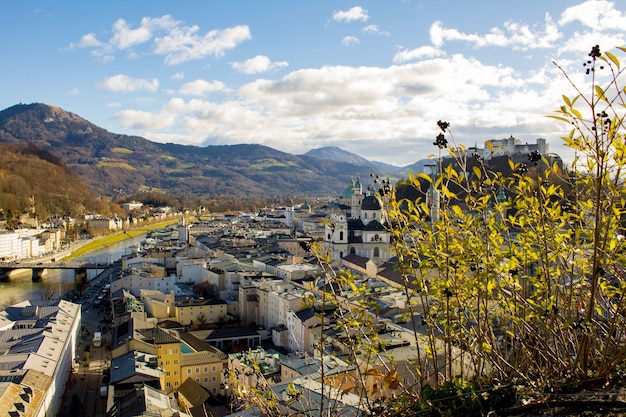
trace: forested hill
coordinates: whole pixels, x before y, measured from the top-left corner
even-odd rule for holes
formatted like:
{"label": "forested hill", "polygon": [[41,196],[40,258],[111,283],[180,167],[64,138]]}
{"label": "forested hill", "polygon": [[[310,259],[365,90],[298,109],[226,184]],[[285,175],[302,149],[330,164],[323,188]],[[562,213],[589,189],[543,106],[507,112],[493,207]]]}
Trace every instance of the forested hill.
{"label": "forested hill", "polygon": [[86,212],[113,213],[119,208],[97,197],[75,174],[50,153],[39,149],[32,145],[21,147],[0,143],[0,220],[6,221],[10,225],[19,222],[18,216],[27,213],[32,218],[46,219],[51,215],[64,215],[73,217]]}

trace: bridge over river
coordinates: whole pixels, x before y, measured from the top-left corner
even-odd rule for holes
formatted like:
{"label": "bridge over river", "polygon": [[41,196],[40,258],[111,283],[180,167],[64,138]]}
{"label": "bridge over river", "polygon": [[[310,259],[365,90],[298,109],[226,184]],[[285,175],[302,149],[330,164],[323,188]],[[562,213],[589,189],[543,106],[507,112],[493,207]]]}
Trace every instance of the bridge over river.
{"label": "bridge over river", "polygon": [[28,269],[32,270],[32,280],[35,282],[39,281],[47,269],[61,269],[74,270],[76,278],[79,278],[86,275],[87,270],[93,269],[95,270],[108,268],[112,264],[109,262],[96,262],[74,261],[42,261],[32,260],[32,261],[6,262],[0,264],[0,281],[8,281],[14,271]]}

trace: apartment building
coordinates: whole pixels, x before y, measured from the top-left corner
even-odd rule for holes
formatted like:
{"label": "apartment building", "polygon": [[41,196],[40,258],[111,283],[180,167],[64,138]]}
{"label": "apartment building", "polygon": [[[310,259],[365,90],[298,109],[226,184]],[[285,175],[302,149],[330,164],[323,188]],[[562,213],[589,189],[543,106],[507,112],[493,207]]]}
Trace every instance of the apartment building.
{"label": "apartment building", "polygon": [[176,389],[181,383],[181,377],[180,373],[182,349],[181,342],[178,338],[164,330],[159,328],[148,328],[146,329],[140,329],[139,332],[143,337],[144,341],[154,344],[156,348],[157,361],[158,365],[162,371],[162,389],[167,393]]}
{"label": "apartment building", "polygon": [[175,302],[174,308],[174,316],[176,321],[181,324],[187,326],[201,326],[207,324],[216,324],[224,321],[227,316],[227,304],[224,300],[218,299],[189,298]]}

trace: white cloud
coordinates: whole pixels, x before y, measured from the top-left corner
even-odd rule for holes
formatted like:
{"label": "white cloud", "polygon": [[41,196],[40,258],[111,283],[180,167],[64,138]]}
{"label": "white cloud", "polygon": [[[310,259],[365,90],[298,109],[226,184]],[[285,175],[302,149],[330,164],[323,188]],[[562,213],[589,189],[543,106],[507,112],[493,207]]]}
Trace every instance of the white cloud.
{"label": "white cloud", "polygon": [[403,48],[401,49],[394,55],[393,60],[394,63],[402,63],[410,61],[419,60],[425,58],[433,58],[438,57],[445,56],[445,52],[437,47],[431,46],[423,46],[410,50]]}
{"label": "white cloud", "polygon": [[118,19],[113,25],[114,35],[111,40],[112,45],[120,49],[126,49],[136,44],[143,43],[151,39],[152,35],[149,29],[145,27],[141,27],[137,29],[130,29],[124,19]]}
{"label": "white cloud", "polygon": [[153,92],[157,90],[159,86],[159,82],[158,79],[154,78],[150,80],[141,78],[133,78],[123,74],[119,74],[109,77],[95,83],[96,87],[103,89],[119,92],[131,92],[143,90]]}
{"label": "white cloud", "polygon": [[110,41],[111,46],[121,49],[126,49],[135,45],[147,42],[152,38],[155,31],[164,30],[168,30],[173,28],[181,23],[173,19],[168,14],[159,18],[154,18],[146,17],[142,18],[138,29],[131,29],[124,19],[118,19],[113,25],[113,36]]}
{"label": "white cloud", "polygon": [[81,48],[86,47],[93,48],[92,54],[98,59],[106,62],[113,59],[115,51],[121,50],[126,51],[126,58],[137,59],[147,52],[140,53],[131,49],[137,48],[144,44],[151,43],[149,53],[164,55],[166,64],[178,64],[211,56],[219,58],[227,51],[250,39],[251,35],[248,26],[242,25],[219,30],[212,30],[202,34],[198,25],[187,26],[168,15],[156,18],[146,17],[142,18],[138,27],[134,28],[123,19],[118,19],[112,26],[113,36],[105,43],[98,41],[95,34],[91,33],[83,35],[79,43],[71,43],[70,48]]}
{"label": "white cloud", "polygon": [[194,81],[183,84],[178,91],[181,94],[185,95],[202,96],[208,92],[212,92],[224,90],[226,87],[224,83],[217,81],[209,82],[205,80],[198,79]]}
{"label": "white cloud", "polygon": [[434,22],[431,26],[429,32],[431,42],[440,49],[446,41],[459,41],[469,43],[475,48],[479,48],[492,46],[505,47],[510,47],[514,50],[528,50],[540,48],[552,48],[554,44],[562,35],[559,31],[557,26],[552,20],[549,14],[546,14],[543,29],[511,21],[504,22],[503,28],[497,27],[491,28],[488,33],[480,35],[475,33],[471,34],[465,33],[456,29],[444,28],[442,22],[438,21]]}
{"label": "white cloud", "polygon": [[170,79],[175,80],[180,80],[184,79],[184,74],[183,72],[179,72],[174,74],[170,77]]}
{"label": "white cloud", "polygon": [[356,6],[346,11],[338,11],[334,12],[332,16],[332,20],[339,22],[346,21],[346,22],[357,21],[361,21],[366,22],[369,18],[368,11],[359,6]]}
{"label": "white cloud", "polygon": [[615,46],[623,46],[626,42],[626,32],[623,31],[626,26],[626,13],[615,9],[614,3],[602,0],[591,0],[572,7],[567,8],[561,15],[558,24],[565,29],[568,25],[578,23],[582,25],[586,30],[575,30],[558,49],[558,55],[570,52],[580,55],[582,60],[584,54],[588,53],[593,45],[599,45],[603,48],[611,48]]}
{"label": "white cloud", "polygon": [[237,71],[247,74],[254,74],[266,72],[275,69],[287,67],[288,63],[285,61],[276,62],[272,62],[268,56],[258,55],[254,57],[249,59],[242,62],[236,62],[231,64],[231,67]]}
{"label": "white cloud", "polygon": [[387,31],[381,31],[378,25],[369,25],[362,29],[363,33],[371,34],[388,37],[392,35]]}
{"label": "white cloud", "polygon": [[342,44],[343,45],[347,47],[353,46],[359,44],[360,42],[359,38],[358,38],[354,36],[347,36],[343,38],[341,42]]}
{"label": "white cloud", "polygon": [[202,36],[198,34],[199,28],[196,26],[182,28],[178,27],[173,29],[166,35],[155,39],[155,47],[154,52],[161,55],[165,55],[165,63],[173,65],[203,58],[209,56],[220,57],[224,55],[225,51],[234,48],[243,42],[251,39],[249,27],[244,25],[240,25],[222,30],[213,30],[208,32]]}
{"label": "white cloud", "polygon": [[595,31],[606,30],[614,30],[623,31],[626,26],[626,13],[615,9],[614,3],[603,0],[590,0],[575,6],[569,7],[562,13],[558,22],[562,26],[570,23],[577,22]]}
{"label": "white cloud", "polygon": [[173,126],[175,121],[176,116],[165,112],[159,112],[153,113],[145,111],[129,110],[122,110],[115,115],[115,118],[122,120],[124,128],[128,129],[143,130],[151,130],[167,128]]}
{"label": "white cloud", "polygon": [[76,44],[72,43],[70,44],[70,48],[76,48],[95,47],[100,46],[103,44],[101,42],[97,40],[96,35],[93,33],[89,33],[82,36],[80,41]]}

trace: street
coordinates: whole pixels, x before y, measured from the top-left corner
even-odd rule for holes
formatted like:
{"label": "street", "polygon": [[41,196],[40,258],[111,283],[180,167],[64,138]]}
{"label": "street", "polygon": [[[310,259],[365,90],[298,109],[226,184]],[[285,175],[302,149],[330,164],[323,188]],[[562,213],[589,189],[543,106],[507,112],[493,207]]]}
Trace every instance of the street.
{"label": "street", "polygon": [[[75,371],[70,378],[66,390],[64,403],[66,404],[62,411],[62,416],[75,417],[82,417],[105,416],[106,398],[100,396],[100,387],[109,384],[103,383],[103,370],[110,365],[110,353],[108,349],[111,340],[110,332],[104,331],[110,323],[108,315],[104,306],[93,307],[93,294],[98,293],[104,285],[110,282],[110,276],[117,270],[112,267],[105,270],[90,282],[88,287],[82,294],[78,302],[82,304],[82,333],[78,344]],[[92,344],[94,332],[102,331],[102,343],[100,347],[96,347]],[[80,402],[80,407],[71,404],[77,400]]]}

